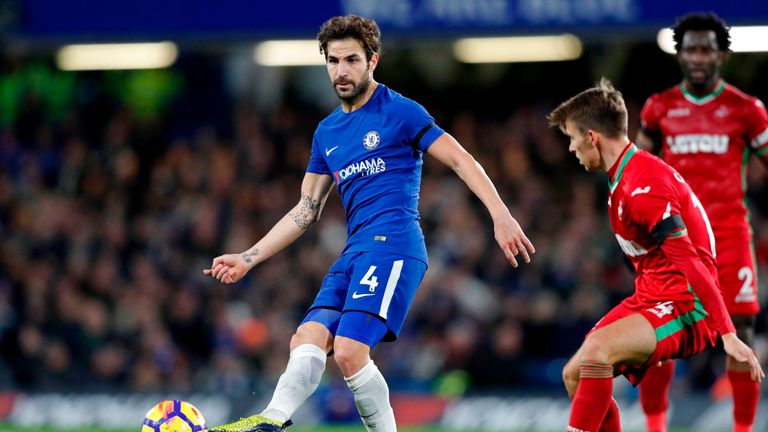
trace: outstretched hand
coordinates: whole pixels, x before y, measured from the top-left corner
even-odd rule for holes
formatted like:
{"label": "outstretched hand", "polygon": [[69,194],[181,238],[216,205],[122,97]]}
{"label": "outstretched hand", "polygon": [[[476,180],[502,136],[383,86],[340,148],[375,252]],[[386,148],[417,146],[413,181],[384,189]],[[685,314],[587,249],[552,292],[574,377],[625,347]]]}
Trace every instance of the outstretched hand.
{"label": "outstretched hand", "polygon": [[214,258],[211,268],[202,270],[204,275],[211,276],[223,283],[230,284],[237,282],[250,270],[250,266],[245,261],[241,254],[227,254]]}
{"label": "outstretched hand", "polygon": [[530,254],[535,253],[535,249],[530,241],[526,236],[517,221],[511,215],[507,215],[504,219],[495,222],[494,226],[495,236],[496,240],[510,263],[514,267],[518,267],[518,263],[516,257],[519,253],[526,264],[530,262]]}
{"label": "outstretched hand", "polygon": [[735,333],[729,333],[722,336],[723,343],[725,352],[739,362],[748,363],[750,368],[751,376],[754,381],[761,382],[765,375],[757,358],[753,350],[738,338]]}

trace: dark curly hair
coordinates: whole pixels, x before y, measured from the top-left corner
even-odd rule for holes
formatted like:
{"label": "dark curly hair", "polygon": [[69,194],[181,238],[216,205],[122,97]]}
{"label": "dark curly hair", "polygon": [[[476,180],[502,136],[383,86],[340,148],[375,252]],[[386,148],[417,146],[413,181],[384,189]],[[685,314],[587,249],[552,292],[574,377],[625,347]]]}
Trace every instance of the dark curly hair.
{"label": "dark curly hair", "polygon": [[675,49],[678,53],[681,48],[684,35],[687,31],[708,31],[710,30],[715,32],[719,50],[725,52],[729,51],[731,42],[730,37],[729,28],[725,22],[719,16],[712,12],[699,12],[686,15],[678,19],[675,26],[671,27],[674,33]]}
{"label": "dark curly hair", "polygon": [[380,53],[382,48],[380,39],[381,35],[378,25],[374,20],[365,18],[355,15],[349,15],[345,16],[337,16],[329,19],[322,25],[317,35],[317,39],[320,45],[320,53],[325,55],[327,60],[327,46],[330,41],[338,40],[348,38],[353,38],[359,41],[365,50],[367,60],[370,61],[374,53]]}

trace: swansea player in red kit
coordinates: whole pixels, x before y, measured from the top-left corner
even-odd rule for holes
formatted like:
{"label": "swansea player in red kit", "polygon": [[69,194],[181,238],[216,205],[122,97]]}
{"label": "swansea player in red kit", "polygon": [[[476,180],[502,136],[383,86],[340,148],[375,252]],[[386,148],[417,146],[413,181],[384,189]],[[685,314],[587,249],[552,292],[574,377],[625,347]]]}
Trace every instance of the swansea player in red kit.
{"label": "swansea player in red kit", "polygon": [[[641,112],[642,128],[637,139],[638,147],[659,152],[664,160],[681,173],[699,198],[710,218],[716,242],[716,258],[719,281],[727,308],[741,340],[753,347],[755,317],[759,310],[756,268],[752,251],[752,235],[747,216],[744,175],[749,155],[756,154],[768,165],[768,116],[762,102],[724,82],[719,72],[730,47],[729,32],[725,23],[714,14],[697,13],[684,16],[673,29],[677,55],[683,75],[682,83],[649,98]],[[758,404],[759,385],[749,378],[749,365],[729,356],[725,367],[733,390],[735,432],[751,432]],[[649,432],[666,432],[667,394],[674,370],[674,362],[668,362],[657,368],[652,368],[640,387],[640,398],[645,412]]]}
{"label": "swansea player in red kit", "polygon": [[649,368],[666,359],[691,357],[713,346],[719,333],[726,352],[749,367],[752,379],[759,383],[764,374],[752,349],[738,338],[718,287],[714,256],[715,243],[709,221],[701,204],[681,175],[655,156],[636,147],[627,137],[627,111],[622,95],[604,78],[597,86],[584,91],[559,105],[548,117],[550,125],[559,127],[570,139],[569,149],[588,171],[607,171],[609,178],[608,208],[610,223],[620,247],[636,269],[635,292],[603,317],[588,334],[580,348],[564,367],[563,377],[568,393],[573,399],[568,431],[576,432],[621,431],[618,408],[612,397],[612,381],[615,374],[624,374],[634,386],[640,382]]}

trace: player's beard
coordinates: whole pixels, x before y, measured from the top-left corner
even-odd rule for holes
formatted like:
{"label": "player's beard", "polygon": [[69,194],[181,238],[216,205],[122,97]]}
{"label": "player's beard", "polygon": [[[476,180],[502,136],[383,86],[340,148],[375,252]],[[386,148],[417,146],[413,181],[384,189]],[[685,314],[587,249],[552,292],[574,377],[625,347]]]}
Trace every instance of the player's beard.
{"label": "player's beard", "polygon": [[364,74],[359,83],[355,84],[351,90],[343,94],[336,85],[341,84],[355,83],[352,81],[337,80],[333,84],[334,90],[339,98],[344,102],[350,105],[354,105],[367,91],[371,84],[371,80],[368,74]]}
{"label": "player's beard", "polygon": [[694,77],[689,68],[683,65],[683,74],[691,87],[695,91],[702,94],[712,90],[712,88],[717,82],[719,78],[719,66],[713,65],[711,67],[697,68],[704,72],[703,76]]}

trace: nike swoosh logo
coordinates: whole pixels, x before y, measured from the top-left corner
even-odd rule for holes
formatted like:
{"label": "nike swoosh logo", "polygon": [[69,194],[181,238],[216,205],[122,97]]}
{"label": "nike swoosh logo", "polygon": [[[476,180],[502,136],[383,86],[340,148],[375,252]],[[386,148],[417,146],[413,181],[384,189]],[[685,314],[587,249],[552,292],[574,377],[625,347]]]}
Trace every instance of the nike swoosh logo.
{"label": "nike swoosh logo", "polygon": [[634,196],[640,194],[647,193],[649,192],[651,188],[650,186],[647,186],[643,188],[636,188],[631,194],[631,196]]}
{"label": "nike swoosh logo", "polygon": [[352,296],[353,299],[358,299],[363,297],[372,296],[376,294],[374,293],[369,293],[359,294],[356,292],[354,292]]}
{"label": "nike swoosh logo", "polygon": [[326,156],[328,156],[335,150],[340,146],[336,146],[329,149],[326,149]]}

